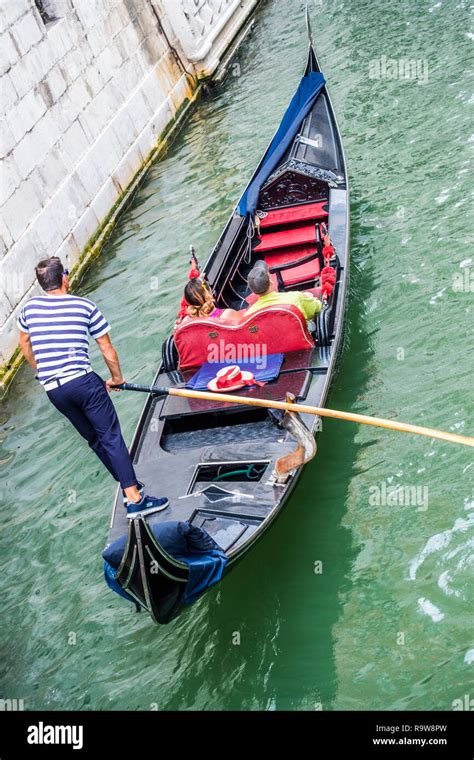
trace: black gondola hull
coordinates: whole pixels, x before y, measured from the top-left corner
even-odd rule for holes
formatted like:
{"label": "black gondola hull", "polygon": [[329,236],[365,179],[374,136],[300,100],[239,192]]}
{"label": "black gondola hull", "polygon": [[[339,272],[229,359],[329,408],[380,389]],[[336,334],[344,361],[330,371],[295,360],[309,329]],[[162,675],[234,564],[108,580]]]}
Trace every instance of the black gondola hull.
{"label": "black gondola hull", "polygon": [[[142,520],[127,521],[119,490],[116,497],[108,539],[109,544],[128,532],[129,539],[116,580],[159,623],[170,622],[183,608],[186,567],[174,561],[153,538],[153,526],[166,521],[185,521],[207,532],[228,557],[225,573],[250,550],[281,512],[301,473],[302,467],[295,468],[284,484],[276,483],[272,475],[278,460],[294,450],[294,440],[279,428],[265,410],[173,397],[160,398],[148,396],[130,449],[137,475],[146,485],[148,492],[169,497],[171,508]],[[324,86],[288,151],[260,191],[259,206],[263,212],[274,209],[291,209],[320,201],[325,203],[328,231],[337,255],[337,280],[326,314],[327,345],[318,345],[286,355],[283,370],[276,381],[259,390],[260,397],[284,399],[289,391],[306,404],[324,407],[335,371],[338,354],[341,348],[349,269],[349,204],[346,164],[341,140],[328,92]],[[219,306],[241,307],[246,272],[250,266],[247,251],[247,221],[234,210],[204,269]],[[154,386],[173,386],[189,380],[189,372],[166,371],[161,364],[154,380]],[[301,415],[312,435],[317,435],[319,419],[310,415]],[[311,46],[305,71],[319,71],[316,56]],[[162,573],[152,578],[145,556],[155,560]],[[215,495],[209,487],[212,482],[220,484],[227,493]],[[250,476],[232,474],[246,469]]]}

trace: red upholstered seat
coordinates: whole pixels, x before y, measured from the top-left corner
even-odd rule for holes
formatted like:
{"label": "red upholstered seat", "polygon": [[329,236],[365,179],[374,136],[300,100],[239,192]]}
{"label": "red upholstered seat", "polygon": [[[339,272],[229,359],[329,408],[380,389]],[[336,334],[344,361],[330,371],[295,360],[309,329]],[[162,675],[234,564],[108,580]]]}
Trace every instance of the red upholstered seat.
{"label": "red upholstered seat", "polygon": [[[257,355],[296,351],[312,348],[315,344],[308,331],[306,321],[299,309],[292,305],[284,305],[270,306],[247,316],[236,324],[228,320],[212,318],[187,319],[177,327],[174,333],[174,337],[179,357],[179,369],[199,367],[206,361],[225,361],[232,353],[231,361],[237,361]],[[230,350],[229,346],[234,346],[234,353]]]}
{"label": "red upholstered seat", "polygon": [[286,224],[300,221],[324,219],[327,215],[328,206],[326,200],[315,203],[307,204],[285,208],[272,210],[268,212],[264,218],[260,220],[260,228],[263,229],[273,226]]}
{"label": "red upholstered seat", "polygon": [[[314,282],[320,273],[320,262],[317,256],[311,258],[311,254],[315,254],[321,243],[320,223],[327,218],[327,201],[320,202],[280,209],[271,210],[260,222],[260,237],[254,248],[255,253],[263,253],[266,262],[270,268],[278,268],[278,277],[280,288],[287,288]],[[306,258],[311,259],[292,267],[288,265]]]}
{"label": "red upholstered seat", "polygon": [[299,245],[304,245],[316,242],[316,230],[314,222],[297,227],[276,232],[270,232],[262,235],[260,242],[253,248],[257,252],[262,252],[274,249]]}
{"label": "red upholstered seat", "polygon": [[[282,270],[280,274],[285,287],[289,287],[301,283],[313,281],[320,275],[320,263],[318,258],[315,257],[304,264],[287,269]],[[288,248],[267,252],[264,258],[269,268],[284,265],[294,260],[303,259],[316,251],[316,246],[307,246],[294,249]]]}

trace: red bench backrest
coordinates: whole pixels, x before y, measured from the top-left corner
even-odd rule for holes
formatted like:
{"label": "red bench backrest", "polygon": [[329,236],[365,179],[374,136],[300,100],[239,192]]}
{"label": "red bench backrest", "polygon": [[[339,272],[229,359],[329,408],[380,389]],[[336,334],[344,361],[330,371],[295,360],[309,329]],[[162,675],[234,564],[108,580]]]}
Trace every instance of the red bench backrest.
{"label": "red bench backrest", "polygon": [[223,362],[228,360],[237,362],[257,356],[303,350],[314,347],[314,343],[308,331],[305,316],[293,305],[282,304],[277,306],[270,306],[244,317],[238,323],[216,318],[199,318],[187,320],[177,327],[174,333],[174,337],[179,356],[179,368],[184,369],[198,367],[207,361]]}

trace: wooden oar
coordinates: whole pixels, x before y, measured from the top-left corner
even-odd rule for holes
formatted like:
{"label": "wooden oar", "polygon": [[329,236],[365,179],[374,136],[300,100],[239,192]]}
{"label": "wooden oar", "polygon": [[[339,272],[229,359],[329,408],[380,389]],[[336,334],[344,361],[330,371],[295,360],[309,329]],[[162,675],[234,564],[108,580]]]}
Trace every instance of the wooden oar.
{"label": "wooden oar", "polygon": [[112,386],[118,390],[126,390],[144,392],[159,396],[167,395],[211,401],[226,402],[266,408],[272,408],[344,420],[386,429],[415,434],[446,441],[474,447],[474,438],[470,437],[420,426],[366,415],[362,415],[325,408],[284,402],[219,393],[197,391],[181,388],[151,386],[128,383]]}

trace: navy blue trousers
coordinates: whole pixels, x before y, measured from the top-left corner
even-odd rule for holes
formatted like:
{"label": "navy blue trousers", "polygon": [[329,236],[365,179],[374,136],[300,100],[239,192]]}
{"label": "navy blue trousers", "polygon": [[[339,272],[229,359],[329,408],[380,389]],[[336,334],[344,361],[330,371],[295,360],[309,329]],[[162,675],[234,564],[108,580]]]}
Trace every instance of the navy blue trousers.
{"label": "navy blue trousers", "polygon": [[89,445],[123,489],[138,483],[129,452],[123,439],[117,414],[104,382],[96,373],[90,372],[47,392],[50,401],[72,424]]}

